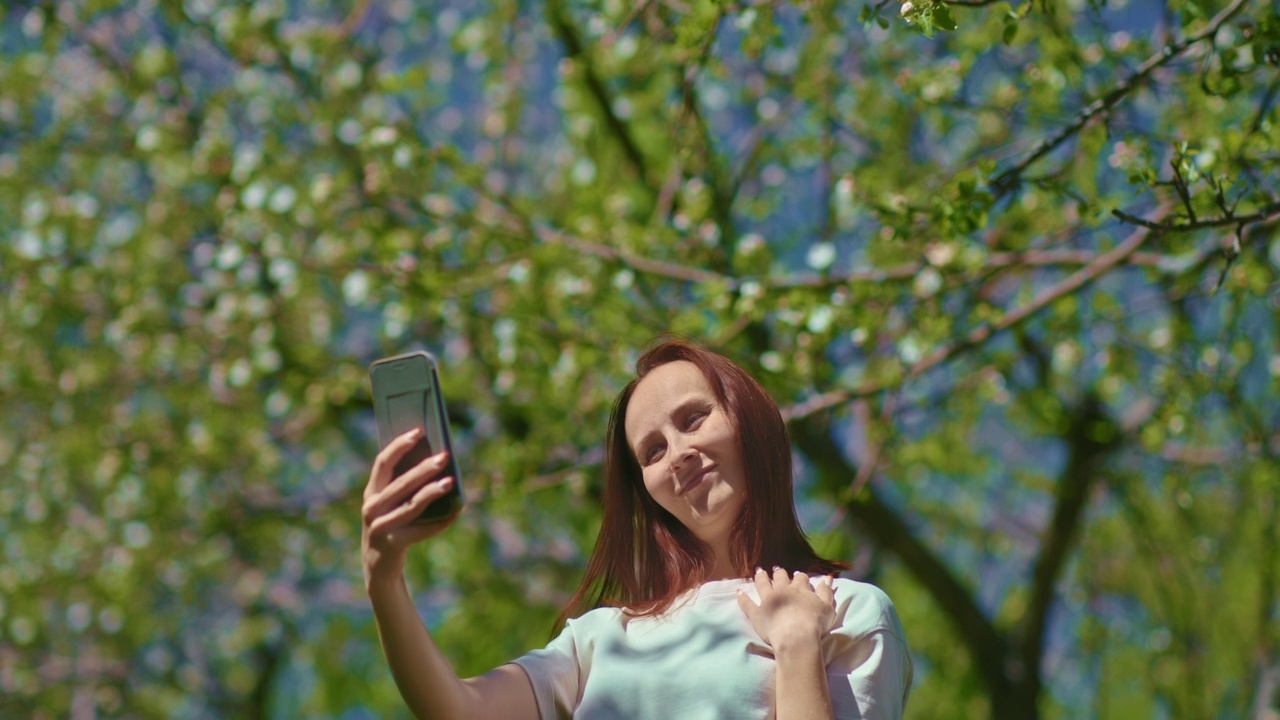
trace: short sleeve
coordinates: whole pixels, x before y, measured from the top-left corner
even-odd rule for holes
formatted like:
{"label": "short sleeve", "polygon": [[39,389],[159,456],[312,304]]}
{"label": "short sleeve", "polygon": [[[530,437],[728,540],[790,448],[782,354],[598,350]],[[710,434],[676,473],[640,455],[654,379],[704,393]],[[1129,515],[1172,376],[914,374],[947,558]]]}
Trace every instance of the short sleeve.
{"label": "short sleeve", "polygon": [[570,717],[580,698],[580,676],[577,649],[571,620],[556,638],[544,648],[532,651],[512,661],[524,670],[531,682],[541,720],[551,720]]}
{"label": "short sleeve", "polygon": [[890,599],[878,587],[839,579],[836,584],[837,626],[824,642],[823,649],[827,667],[828,683],[835,717],[844,720],[897,720],[902,717],[913,675],[912,665],[901,623]]}
{"label": "short sleeve", "polygon": [[526,672],[532,685],[541,720],[554,720],[571,717],[582,701],[584,687],[590,671],[596,646],[600,636],[616,624],[622,612],[616,608],[606,607],[592,610],[577,618],[569,619],[561,633],[544,648],[531,651],[512,661]]}

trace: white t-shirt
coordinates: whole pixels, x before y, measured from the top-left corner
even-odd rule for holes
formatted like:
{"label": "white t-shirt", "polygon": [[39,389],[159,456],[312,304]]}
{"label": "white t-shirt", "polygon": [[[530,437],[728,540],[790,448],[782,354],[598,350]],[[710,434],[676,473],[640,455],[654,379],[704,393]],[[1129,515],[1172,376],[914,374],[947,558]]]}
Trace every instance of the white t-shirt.
{"label": "white t-shirt", "polygon": [[[738,579],[708,582],[684,596],[659,617],[630,618],[619,608],[598,608],[568,622],[564,630],[544,649],[534,650],[515,660],[531,680],[542,720],[563,718],[661,720],[704,720],[773,718],[775,663],[771,649],[764,644],[737,603],[736,590],[741,587],[756,603],[760,600],[753,583]],[[889,598],[876,586],[837,578],[834,584],[838,623],[821,645],[835,717],[853,719],[900,719],[911,681],[912,666],[901,624]]]}

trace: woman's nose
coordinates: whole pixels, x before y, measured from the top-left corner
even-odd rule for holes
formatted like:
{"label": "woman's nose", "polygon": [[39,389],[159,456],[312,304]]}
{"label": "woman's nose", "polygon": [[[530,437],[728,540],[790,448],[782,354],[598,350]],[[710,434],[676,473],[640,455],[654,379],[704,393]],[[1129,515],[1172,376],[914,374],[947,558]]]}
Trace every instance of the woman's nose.
{"label": "woman's nose", "polygon": [[697,451],[689,445],[679,445],[673,447],[670,454],[671,460],[671,469],[675,472],[677,472],[689,464],[697,455]]}

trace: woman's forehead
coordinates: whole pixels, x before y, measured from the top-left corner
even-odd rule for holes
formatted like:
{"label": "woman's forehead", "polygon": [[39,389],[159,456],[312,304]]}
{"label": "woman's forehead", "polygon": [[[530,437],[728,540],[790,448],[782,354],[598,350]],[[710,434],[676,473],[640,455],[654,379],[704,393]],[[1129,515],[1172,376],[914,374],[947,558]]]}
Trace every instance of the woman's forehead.
{"label": "woman's forehead", "polygon": [[636,386],[628,402],[624,424],[627,436],[632,437],[635,432],[652,423],[660,421],[675,407],[691,397],[708,396],[714,401],[714,393],[699,368],[691,362],[681,360],[664,364],[653,369]]}

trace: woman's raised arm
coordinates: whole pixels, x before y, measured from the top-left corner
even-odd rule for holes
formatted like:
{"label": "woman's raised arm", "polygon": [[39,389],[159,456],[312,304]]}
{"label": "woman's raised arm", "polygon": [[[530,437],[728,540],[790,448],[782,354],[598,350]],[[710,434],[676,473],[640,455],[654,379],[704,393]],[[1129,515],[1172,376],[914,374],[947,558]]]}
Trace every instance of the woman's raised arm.
{"label": "woman's raised arm", "polygon": [[428,525],[410,524],[426,507],[449,492],[453,477],[434,479],[447,465],[447,455],[443,453],[430,457],[397,478],[392,478],[393,467],[417,441],[421,431],[412,431],[394,440],[377,455],[364,494],[362,513],[362,561],[365,584],[374,612],[380,640],[398,689],[415,716],[425,719],[484,718],[510,718],[516,720],[538,720],[538,711],[530,680],[517,665],[504,665],[480,677],[461,681],[431,638],[409,594],[403,575],[406,552],[411,545],[440,533],[454,521],[453,517]]}

